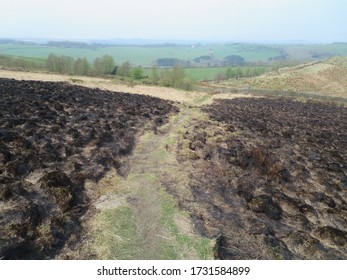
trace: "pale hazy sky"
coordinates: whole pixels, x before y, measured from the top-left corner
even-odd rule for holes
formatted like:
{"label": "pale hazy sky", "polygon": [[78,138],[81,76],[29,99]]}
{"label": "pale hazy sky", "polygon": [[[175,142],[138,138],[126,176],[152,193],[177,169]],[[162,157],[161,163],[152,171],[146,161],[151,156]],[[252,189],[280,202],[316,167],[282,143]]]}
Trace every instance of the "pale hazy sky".
{"label": "pale hazy sky", "polygon": [[53,0],[0,0],[0,37],[23,38],[78,39],[101,39],[124,38],[210,40],[235,41],[270,41],[301,40],[317,42],[347,41],[347,0],[169,0]]}

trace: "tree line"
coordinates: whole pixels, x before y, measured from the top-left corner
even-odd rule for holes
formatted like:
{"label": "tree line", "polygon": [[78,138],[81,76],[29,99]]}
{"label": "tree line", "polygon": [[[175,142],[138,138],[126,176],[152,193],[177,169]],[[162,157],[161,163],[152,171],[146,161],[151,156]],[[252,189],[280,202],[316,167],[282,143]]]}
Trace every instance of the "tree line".
{"label": "tree line", "polygon": [[105,55],[101,58],[97,58],[91,63],[85,58],[79,58],[75,59],[71,57],[67,56],[58,56],[51,53],[48,57],[46,61],[46,67],[48,71],[57,73],[66,74],[71,74],[87,76],[99,76],[111,74],[114,70],[116,66],[113,57],[109,55]]}
{"label": "tree line", "polygon": [[226,71],[225,76],[226,74],[226,78],[230,79],[231,78],[253,77],[255,77],[263,74],[266,72],[266,68],[264,67],[229,67]]}
{"label": "tree line", "polygon": [[116,75],[122,77],[130,77],[135,80],[146,78],[148,82],[158,85],[183,89],[188,90],[192,90],[194,85],[193,80],[186,78],[186,77],[183,67],[175,66],[169,69],[162,69],[161,71],[155,66],[152,67],[151,76],[145,76],[143,68],[139,67],[132,67],[129,61],[127,61],[118,66],[110,55],[105,55],[100,58],[97,58],[90,64],[86,58],[80,58],[76,59],[66,56],[58,56],[51,53],[46,61],[47,71],[64,74],[71,74],[85,76],[97,76]]}
{"label": "tree line", "polygon": [[236,55],[230,55],[223,58],[225,59],[220,60],[216,59],[213,55],[203,55],[201,56],[196,58],[191,61],[189,60],[184,60],[176,58],[158,58],[156,61],[156,65],[160,67],[168,67],[179,66],[184,67],[205,66],[242,66],[246,65],[246,61],[242,56]]}
{"label": "tree line", "polygon": [[126,77],[132,77],[135,79],[142,79],[144,71],[141,67],[132,67],[129,61],[125,62],[117,66],[112,56],[108,55],[103,55],[105,56],[95,58],[91,64],[86,58],[79,58],[75,59],[71,57],[65,56],[59,56],[52,54],[50,54],[46,61],[46,69],[50,72],[65,74],[70,74],[84,76],[93,76],[100,77],[110,75],[116,75]]}

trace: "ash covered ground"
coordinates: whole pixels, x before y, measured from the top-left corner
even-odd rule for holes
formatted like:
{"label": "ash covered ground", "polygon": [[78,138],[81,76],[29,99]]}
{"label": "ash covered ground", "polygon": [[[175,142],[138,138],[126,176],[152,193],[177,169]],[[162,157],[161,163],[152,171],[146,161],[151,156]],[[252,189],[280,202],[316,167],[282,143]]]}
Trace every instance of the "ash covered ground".
{"label": "ash covered ground", "polygon": [[85,185],[86,180],[97,182],[111,169],[119,170],[122,162],[122,158],[130,154],[136,142],[137,135],[146,127],[155,131],[156,127],[166,123],[170,114],[177,112],[177,108],[170,102],[148,96],[105,91],[60,83],[31,81],[20,81],[0,78],[0,259],[50,259],[56,257],[65,245],[72,247],[80,242],[84,216],[90,205],[91,199],[86,192]]}
{"label": "ash covered ground", "polygon": [[216,258],[225,259],[347,259],[347,108],[330,104],[311,102],[302,102],[285,99],[256,98],[240,98],[229,100],[219,100],[203,109],[209,117],[208,121],[195,120],[186,130],[178,146],[178,159],[183,162],[191,161],[193,169],[190,184],[191,196],[180,200],[180,205],[191,212],[197,230],[202,234],[217,240]]}

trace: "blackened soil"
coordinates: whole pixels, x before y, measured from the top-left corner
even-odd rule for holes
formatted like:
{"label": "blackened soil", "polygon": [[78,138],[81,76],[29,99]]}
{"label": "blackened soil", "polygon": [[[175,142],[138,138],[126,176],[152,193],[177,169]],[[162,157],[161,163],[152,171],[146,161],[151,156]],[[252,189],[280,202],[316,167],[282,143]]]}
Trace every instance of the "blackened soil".
{"label": "blackened soil", "polygon": [[146,126],[155,130],[157,126],[166,123],[170,114],[178,111],[171,102],[148,96],[104,91],[59,83],[0,79],[0,259],[48,259],[56,257],[61,249],[72,237],[78,244],[82,227],[82,218],[91,203],[85,189],[86,180],[98,181],[108,171],[112,168],[119,170],[122,157],[130,154],[136,142],[136,136]]}
{"label": "blackened soil", "polygon": [[283,99],[246,99],[221,100],[204,108],[211,121],[192,123],[183,136],[182,143],[189,140],[189,153],[179,149],[179,161],[193,161],[194,171],[191,175],[191,188],[193,200],[179,202],[191,211],[197,228],[202,233],[217,240],[216,258],[231,259],[347,259],[347,108],[327,104],[310,102],[300,102]]}

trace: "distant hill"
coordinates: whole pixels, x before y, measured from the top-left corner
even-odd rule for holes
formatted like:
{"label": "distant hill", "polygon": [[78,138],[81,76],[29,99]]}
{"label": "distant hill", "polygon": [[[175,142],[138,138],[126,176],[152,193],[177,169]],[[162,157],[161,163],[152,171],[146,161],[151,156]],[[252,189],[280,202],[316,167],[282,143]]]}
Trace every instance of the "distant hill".
{"label": "distant hill", "polygon": [[253,78],[237,81],[230,81],[226,84],[230,86],[248,86],[252,88],[275,90],[279,90],[320,94],[332,96],[347,97],[347,57],[334,57],[322,62],[314,62],[303,64],[293,67],[282,68],[277,71],[267,73],[261,76]]}

